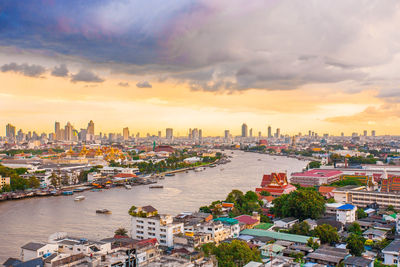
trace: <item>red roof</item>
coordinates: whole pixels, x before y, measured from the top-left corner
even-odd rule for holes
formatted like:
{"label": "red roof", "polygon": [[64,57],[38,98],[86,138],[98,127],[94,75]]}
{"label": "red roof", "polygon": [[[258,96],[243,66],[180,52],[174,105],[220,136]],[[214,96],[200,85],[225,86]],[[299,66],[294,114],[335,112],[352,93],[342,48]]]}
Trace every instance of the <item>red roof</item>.
{"label": "red roof", "polygon": [[320,186],[319,189],[319,193],[323,194],[324,193],[329,193],[333,191],[335,188],[336,190],[336,187],[326,186]]}
{"label": "red roof", "polygon": [[113,177],[118,178],[135,178],[138,176],[134,174],[122,173],[121,173],[116,175]]}
{"label": "red roof", "polygon": [[290,176],[295,177],[314,177],[318,178],[327,177],[334,177],[339,175],[343,173],[341,171],[333,170],[325,170],[317,169],[313,169],[311,170],[310,170],[298,173],[294,173]]}
{"label": "red roof", "polygon": [[245,215],[240,215],[240,216],[233,218],[237,220],[238,220],[238,221],[248,225],[252,225],[258,223],[259,221],[253,218],[251,217],[253,216]]}

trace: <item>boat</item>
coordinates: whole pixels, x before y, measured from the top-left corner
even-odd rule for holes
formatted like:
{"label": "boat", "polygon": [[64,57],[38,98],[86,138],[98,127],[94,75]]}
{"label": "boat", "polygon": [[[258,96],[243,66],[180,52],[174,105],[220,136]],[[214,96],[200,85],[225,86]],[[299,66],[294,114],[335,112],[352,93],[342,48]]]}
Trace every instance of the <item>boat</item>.
{"label": "boat", "polygon": [[212,168],[215,167],[217,166],[215,164],[212,164],[208,166]]}
{"label": "boat", "polygon": [[111,211],[107,209],[99,209],[95,211],[97,212],[95,213],[104,214],[111,214]]}
{"label": "boat", "polygon": [[73,195],[74,192],[72,191],[64,191],[63,190],[62,195]]}
{"label": "boat", "polygon": [[100,188],[94,188],[90,190],[93,192],[99,192],[103,190]]}
{"label": "boat", "polygon": [[175,174],[173,173],[169,173],[165,174],[165,176],[175,176]]}
{"label": "boat", "polygon": [[160,188],[160,189],[164,187],[161,185],[152,185],[154,186],[149,186],[149,188],[153,189]]}
{"label": "boat", "polygon": [[200,172],[204,169],[200,168],[195,168],[194,171],[196,172]]}
{"label": "boat", "polygon": [[85,196],[77,196],[77,198],[76,196],[74,200],[76,201],[80,201],[85,199]]}
{"label": "boat", "polygon": [[261,161],[261,159],[258,159],[258,161]]}
{"label": "boat", "polygon": [[127,190],[133,189],[132,188],[132,186],[128,184],[126,184],[124,185]]}

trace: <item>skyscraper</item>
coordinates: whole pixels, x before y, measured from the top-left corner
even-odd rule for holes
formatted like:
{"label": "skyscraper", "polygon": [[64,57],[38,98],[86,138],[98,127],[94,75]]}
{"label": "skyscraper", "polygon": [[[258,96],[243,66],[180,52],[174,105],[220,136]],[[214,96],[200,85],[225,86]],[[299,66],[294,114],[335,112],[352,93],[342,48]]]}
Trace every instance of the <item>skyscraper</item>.
{"label": "skyscraper", "polygon": [[127,127],[123,128],[123,140],[125,140],[125,141],[129,139],[129,129],[130,128]]}
{"label": "skyscraper", "polygon": [[158,138],[161,138],[162,136],[162,135],[161,131],[158,131]]}
{"label": "skyscraper", "polygon": [[230,131],[229,130],[225,130],[224,133],[224,138],[227,139],[230,137]]}
{"label": "skyscraper", "polygon": [[272,130],[271,126],[268,126],[268,138],[272,138]]}
{"label": "skyscraper", "polygon": [[171,128],[166,128],[166,138],[168,139],[172,139],[173,137],[173,129]]}
{"label": "skyscraper", "polygon": [[275,136],[276,138],[280,138],[280,128],[277,128],[276,131]]}
{"label": "skyscraper", "polygon": [[92,135],[94,136],[95,132],[94,126],[94,122],[92,120],[88,123],[87,130],[87,134]]}
{"label": "skyscraper", "polygon": [[57,140],[61,140],[61,131],[60,122],[55,122],[55,133],[54,131],[55,135],[55,139]]}
{"label": "skyscraper", "polygon": [[68,141],[72,141],[73,139],[73,127],[70,123],[69,121],[65,127],[64,133],[65,135],[64,140]]}
{"label": "skyscraper", "polygon": [[243,137],[247,137],[248,135],[248,127],[244,122],[242,125],[242,135],[241,136]]}
{"label": "skyscraper", "polygon": [[249,137],[253,137],[253,130],[252,127],[249,131]]}
{"label": "skyscraper", "polygon": [[200,141],[202,138],[202,129],[199,129],[198,133],[198,137]]}
{"label": "skyscraper", "polygon": [[366,136],[367,136],[367,130],[364,130],[363,135]]}
{"label": "skyscraper", "polygon": [[15,138],[16,134],[16,130],[15,126],[14,126],[9,123],[9,124],[6,125],[6,137],[9,138]]}
{"label": "skyscraper", "polygon": [[372,130],[371,132],[371,136],[375,137],[376,135],[376,134],[375,130]]}

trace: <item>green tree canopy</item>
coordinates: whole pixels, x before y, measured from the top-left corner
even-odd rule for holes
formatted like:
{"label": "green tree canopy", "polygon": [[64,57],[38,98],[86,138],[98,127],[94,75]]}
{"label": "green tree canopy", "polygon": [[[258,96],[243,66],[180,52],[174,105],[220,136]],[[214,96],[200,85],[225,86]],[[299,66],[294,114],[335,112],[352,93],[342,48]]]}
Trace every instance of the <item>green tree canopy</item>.
{"label": "green tree canopy", "polygon": [[122,236],[127,236],[128,231],[124,228],[120,227],[122,228],[118,228],[115,232],[114,231],[115,235]]}
{"label": "green tree canopy", "polygon": [[315,169],[320,168],[321,164],[321,162],[317,161],[311,161],[307,166],[308,169]]}
{"label": "green tree canopy", "polygon": [[355,256],[361,256],[361,255],[365,250],[364,245],[365,239],[361,236],[355,234],[351,234],[346,240],[347,244],[346,248],[349,249],[351,254]]}
{"label": "green tree canopy", "polygon": [[246,242],[238,240],[234,240],[230,243],[221,243],[218,247],[211,243],[203,245],[202,248],[206,256],[215,255],[218,262],[218,266],[225,267],[230,267],[243,266],[247,264],[248,262],[252,261],[261,262],[261,255],[259,250],[255,248],[251,249]]}
{"label": "green tree canopy", "polygon": [[311,189],[305,188],[301,188],[295,191],[294,191],[289,194],[285,194],[273,200],[274,207],[273,212],[276,217],[294,217],[303,220],[309,218],[315,219],[320,217],[325,211],[325,198],[316,191]]}
{"label": "green tree canopy", "polygon": [[347,230],[349,230],[347,231],[357,235],[361,235],[362,233],[362,231],[360,226],[357,222],[353,222],[355,223],[350,224]]}
{"label": "green tree canopy", "polygon": [[305,221],[299,223],[295,223],[289,231],[291,234],[304,235],[310,235],[310,225]]}
{"label": "green tree canopy", "polygon": [[321,243],[324,244],[331,244],[335,243],[339,241],[339,236],[337,232],[337,229],[327,224],[323,224],[318,226],[314,229],[315,236],[319,237]]}

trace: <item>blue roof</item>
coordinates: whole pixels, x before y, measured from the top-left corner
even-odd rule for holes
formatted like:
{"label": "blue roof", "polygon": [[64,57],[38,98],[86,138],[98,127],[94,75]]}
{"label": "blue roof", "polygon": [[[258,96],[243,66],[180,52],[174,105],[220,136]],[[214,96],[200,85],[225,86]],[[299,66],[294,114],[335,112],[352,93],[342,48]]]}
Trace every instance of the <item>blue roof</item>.
{"label": "blue roof", "polygon": [[351,210],[355,208],[355,206],[350,204],[347,204],[343,205],[337,208],[339,210]]}

